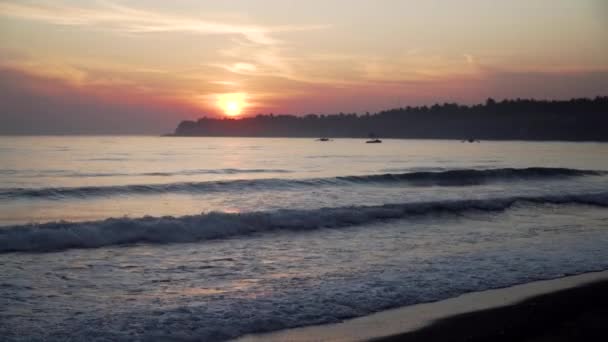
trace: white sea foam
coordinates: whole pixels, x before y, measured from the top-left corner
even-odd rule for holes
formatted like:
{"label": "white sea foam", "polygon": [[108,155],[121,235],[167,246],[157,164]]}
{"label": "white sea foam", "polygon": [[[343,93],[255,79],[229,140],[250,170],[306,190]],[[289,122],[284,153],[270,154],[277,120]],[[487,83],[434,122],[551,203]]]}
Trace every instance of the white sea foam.
{"label": "white sea foam", "polygon": [[418,202],[372,206],[360,206],[325,208],[310,210],[285,209],[276,211],[235,213],[212,212],[196,215],[177,217],[112,218],[100,221],[72,223],[68,222],[57,222],[34,225],[11,226],[0,230],[0,252],[30,251],[35,252],[63,250],[73,248],[93,248],[105,246],[138,243],[151,243],[158,244],[191,242],[279,230],[302,231],[323,228],[340,228],[368,223],[380,220],[397,219],[415,215],[431,215],[443,212],[456,213],[472,210],[491,211],[503,211],[517,203],[528,204],[578,204],[600,206],[608,206],[608,192],[566,195],[524,196],[470,200],[461,200]]}

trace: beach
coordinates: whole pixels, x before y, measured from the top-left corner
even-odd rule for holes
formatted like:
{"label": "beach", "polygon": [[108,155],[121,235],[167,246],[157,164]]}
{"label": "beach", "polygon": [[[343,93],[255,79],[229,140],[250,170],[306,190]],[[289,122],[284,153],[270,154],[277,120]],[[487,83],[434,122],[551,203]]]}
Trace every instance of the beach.
{"label": "beach", "polygon": [[605,326],[608,322],[608,272],[604,271],[518,285],[510,287],[466,294],[441,301],[416,305],[389,310],[331,325],[306,327],[266,334],[246,336],[235,341],[244,342],[281,341],[301,342],[324,341],[342,342],[355,341],[393,342],[402,341],[527,341],[531,342],[552,341],[603,341]]}
{"label": "beach", "polygon": [[[216,342],[310,326],[321,340],[323,327],[364,322],[359,328],[337,329],[334,336],[344,340],[370,339],[400,335],[434,320],[510,304],[525,298],[493,296],[458,303],[459,298],[481,296],[498,288],[515,289],[566,276],[608,270],[608,151],[607,143],[492,141],[470,144],[459,141],[383,139],[381,144],[366,144],[364,139],[337,139],[323,143],[312,139],[271,138],[190,138],[115,136],[60,137],[56,136],[0,137],[0,336],[7,341],[40,340],[198,340]],[[433,308],[455,302],[450,309],[429,309],[420,314],[416,307]],[[529,296],[556,291],[559,287],[551,286]]]}
{"label": "beach", "polygon": [[604,280],[568,289],[554,292],[534,297],[512,305],[450,317],[436,322],[426,328],[385,338],[371,339],[375,341],[391,342],[396,341],[527,341],[531,342],[552,341],[560,342],[564,341],[605,341],[605,328],[608,323],[608,281]]}
{"label": "beach", "polygon": [[74,341],[99,342],[204,342],[583,341],[608,340],[601,332],[608,324],[608,0],[464,1],[383,0],[283,1],[0,0],[0,342]]}

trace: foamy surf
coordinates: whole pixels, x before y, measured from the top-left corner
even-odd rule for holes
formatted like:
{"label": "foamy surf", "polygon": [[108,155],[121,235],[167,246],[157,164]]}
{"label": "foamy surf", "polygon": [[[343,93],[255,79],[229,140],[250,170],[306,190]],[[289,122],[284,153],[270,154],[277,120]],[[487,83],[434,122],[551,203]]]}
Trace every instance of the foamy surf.
{"label": "foamy surf", "polygon": [[280,230],[295,231],[305,231],[323,228],[340,228],[370,223],[382,220],[401,219],[410,216],[432,215],[442,213],[459,213],[473,210],[484,211],[504,211],[515,205],[554,204],[560,205],[567,204],[608,207],[608,192],[582,194],[537,196],[518,196],[502,198],[437,201],[390,204],[375,206],[359,206],[324,208],[313,210],[286,209],[273,211],[236,213],[214,212],[178,217],[112,218],[100,221],[71,223],[67,222],[58,222],[30,225],[9,226],[0,230],[0,253],[13,252],[43,252],[64,250],[72,248],[95,248],[116,245],[140,243],[160,244],[193,242]]}

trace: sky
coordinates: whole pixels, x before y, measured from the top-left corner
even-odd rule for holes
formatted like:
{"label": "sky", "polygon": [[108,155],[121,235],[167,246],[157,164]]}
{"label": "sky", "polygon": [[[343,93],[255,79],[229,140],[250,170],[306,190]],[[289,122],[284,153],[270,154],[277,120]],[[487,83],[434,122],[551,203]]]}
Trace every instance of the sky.
{"label": "sky", "polygon": [[207,116],[240,118],[261,113],[290,114],[372,112],[390,108],[448,102],[479,103],[490,97],[498,99],[511,98],[562,99],[608,95],[608,0],[312,0],[302,1],[272,0],[175,1],[153,0],[144,1],[92,0],[14,1],[0,0],[0,134],[155,134],[171,132],[181,120]]}

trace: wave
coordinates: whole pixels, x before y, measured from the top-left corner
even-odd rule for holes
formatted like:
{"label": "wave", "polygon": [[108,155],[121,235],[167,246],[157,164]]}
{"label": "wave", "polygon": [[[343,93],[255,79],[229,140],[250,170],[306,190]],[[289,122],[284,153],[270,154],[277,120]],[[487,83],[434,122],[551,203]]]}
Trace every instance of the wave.
{"label": "wave", "polygon": [[245,235],[253,233],[283,230],[294,231],[305,231],[326,228],[339,228],[364,224],[383,220],[398,219],[419,215],[432,215],[440,213],[459,213],[472,210],[483,211],[505,211],[517,203],[528,204],[578,204],[608,207],[608,192],[555,196],[523,196],[503,198],[418,202],[372,206],[354,206],[306,210],[286,209],[274,211],[237,213],[209,212],[198,215],[175,217],[112,218],[100,221],[82,222],[57,222],[32,225],[11,226],[0,229],[0,253],[13,252],[36,252],[57,251],[75,248],[91,248],[138,243],[151,243],[158,244],[191,242]]}
{"label": "wave", "polygon": [[[547,168],[536,167],[522,169],[508,168],[479,170],[475,169],[450,170],[446,171],[427,171],[391,174],[384,174],[305,179],[280,179],[276,178],[196,182],[182,182],[178,183],[105,186],[66,187],[52,188],[18,188],[0,189],[0,199],[30,198],[51,199],[74,198],[83,198],[103,196],[128,195],[150,195],[170,193],[208,193],[232,191],[290,189],[306,187],[333,186],[346,186],[356,184],[382,184],[405,183],[412,186],[465,186],[480,185],[491,182],[521,180],[548,179],[601,175],[605,175],[606,171],[599,171],[558,168]],[[222,172],[262,172],[290,172],[286,170],[274,170],[256,169],[252,170],[224,169]]]}
{"label": "wave", "polygon": [[338,179],[348,180],[354,182],[385,181],[404,181],[420,185],[448,185],[458,186],[477,185],[493,181],[525,179],[543,179],[600,175],[607,174],[603,171],[585,170],[562,168],[531,167],[518,169],[514,168],[484,169],[462,169],[442,171],[426,171],[392,174],[390,173],[386,174],[362,176],[354,176],[338,177]]}

